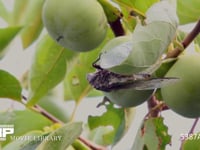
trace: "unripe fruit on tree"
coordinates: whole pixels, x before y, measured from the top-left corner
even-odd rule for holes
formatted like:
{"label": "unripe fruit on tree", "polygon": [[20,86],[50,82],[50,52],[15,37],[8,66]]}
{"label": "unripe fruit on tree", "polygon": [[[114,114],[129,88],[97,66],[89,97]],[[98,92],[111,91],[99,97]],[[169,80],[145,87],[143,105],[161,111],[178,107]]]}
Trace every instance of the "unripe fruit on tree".
{"label": "unripe fruit on tree", "polygon": [[115,104],[116,104],[122,107],[133,107],[138,105],[141,104],[146,101],[151,97],[154,90],[147,90],[141,91],[143,90],[137,90],[133,89],[129,88],[131,89],[125,89],[117,90],[109,92],[104,92],[104,94],[109,100]]}
{"label": "unripe fruit on tree", "polygon": [[102,42],[106,35],[107,27],[107,22],[105,14],[103,9],[99,3],[95,0],[47,0],[43,8],[42,18],[43,18],[44,25],[49,33],[51,37],[64,47],[73,50],[82,52],[91,50],[95,48]]}
{"label": "unripe fruit on tree", "polygon": [[163,99],[166,103],[169,108],[181,115],[186,117],[193,118],[200,117],[200,55],[198,54],[186,54],[182,56],[181,56],[168,72],[166,75],[168,77],[177,77],[181,80],[173,84],[171,84],[162,88],[161,89]]}

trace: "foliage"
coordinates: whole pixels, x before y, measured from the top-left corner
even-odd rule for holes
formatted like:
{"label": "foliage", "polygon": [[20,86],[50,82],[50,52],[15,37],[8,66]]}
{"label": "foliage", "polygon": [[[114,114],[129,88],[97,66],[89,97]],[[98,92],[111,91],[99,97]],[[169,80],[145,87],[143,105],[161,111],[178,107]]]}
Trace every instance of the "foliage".
{"label": "foliage", "polygon": [[[68,42],[68,38],[54,34],[60,38],[52,38],[44,25],[44,19],[42,16],[45,0],[27,0],[25,1],[15,0],[11,11],[7,8],[4,1],[0,0],[0,17],[7,25],[0,28],[0,68],[2,62],[9,53],[10,46],[14,44],[12,40],[21,39],[21,46],[25,53],[29,53],[34,47],[34,52],[31,64],[27,70],[26,74],[20,77],[5,69],[0,69],[0,101],[11,102],[23,106],[22,111],[11,107],[4,110],[0,110],[0,130],[2,125],[14,125],[15,133],[7,136],[5,141],[1,141],[0,135],[0,149],[7,150],[44,150],[48,149],[71,150],[105,150],[109,146],[114,147],[124,136],[128,132],[135,114],[135,107],[145,102],[148,104],[148,114],[143,114],[144,118],[137,132],[135,139],[129,141],[129,147],[133,150],[164,150],[171,144],[173,135],[169,135],[167,124],[165,124],[165,119],[161,116],[161,112],[171,108],[166,105],[160,90],[154,90],[162,83],[156,83],[154,79],[159,78],[159,81],[165,81],[165,76],[170,69],[179,61],[179,55],[188,55],[187,47],[192,41],[195,46],[195,54],[199,53],[200,49],[200,36],[197,35],[200,31],[200,0],[174,0],[177,5],[173,5],[171,0],[160,1],[158,0],[97,0],[98,9],[104,10],[102,16],[107,18],[107,25],[104,31],[104,40],[92,50],[83,50],[87,52],[80,52],[82,47],[78,49],[69,49],[66,43],[63,48],[58,41],[63,38]],[[52,11],[58,11],[61,16],[53,16],[56,25],[49,29],[55,28],[54,32],[58,30],[66,35],[70,32],[67,28],[69,23],[72,28],[76,26],[84,27],[85,32],[79,33],[82,36],[83,44],[86,42],[90,43],[98,37],[95,33],[95,28],[101,33],[98,29],[98,21],[101,20],[101,13],[97,13],[99,18],[94,26],[92,20],[96,19],[95,14],[90,14],[89,21],[83,22],[87,17],[86,12],[81,12],[82,21],[75,13],[78,9],[79,5],[77,0],[77,5],[72,4],[77,8],[71,11],[70,21],[62,20],[66,16],[61,14],[66,11],[52,6],[52,10],[45,9],[53,15]],[[90,97],[94,99],[102,99],[95,111],[103,109],[105,112],[97,116],[91,113],[84,123],[78,122],[74,118],[81,102]],[[194,123],[191,132],[184,136],[181,142],[181,149],[186,150],[191,149],[195,150],[199,148],[199,133],[193,133]],[[118,77],[117,83],[111,91],[100,91],[94,88],[99,86],[106,85],[105,89],[116,82],[111,79],[106,84],[104,80],[109,79],[109,73]],[[134,84],[132,74],[136,75],[136,80],[142,81],[139,85],[144,88],[156,85],[153,89],[142,89],[136,92],[129,86],[127,87],[130,83]],[[190,33],[184,32],[180,29],[180,25],[187,25],[194,22],[196,25]],[[99,73],[101,78],[98,82],[88,82],[90,76],[94,81],[96,76],[95,71]],[[75,105],[71,113],[67,109],[66,105],[70,104],[73,101]],[[199,94],[199,89],[189,91],[189,96],[195,92]],[[17,137],[29,137],[29,139],[16,140]],[[81,43],[75,37],[75,47]],[[44,139],[53,139],[60,136],[62,138],[54,141]],[[86,34],[90,32],[91,36],[89,42]],[[199,98],[192,105],[199,105]],[[62,6],[62,0],[59,0],[55,2]],[[195,78],[194,83],[199,83],[199,80]],[[111,94],[114,99],[110,100],[108,98]],[[90,24],[94,29],[87,29]],[[186,90],[195,89],[187,86]],[[188,112],[186,111],[183,117],[187,117]],[[86,2],[83,9],[90,4]],[[146,81],[152,81],[147,86]],[[152,77],[145,77],[146,73]],[[104,75],[106,69],[108,76]],[[193,112],[198,117],[199,113]],[[181,106],[181,100],[177,105]],[[189,66],[193,67],[192,61]],[[187,104],[191,103],[186,99]],[[13,63],[11,59],[9,63]],[[62,92],[62,96],[58,95]],[[121,89],[118,87],[125,87]]]}

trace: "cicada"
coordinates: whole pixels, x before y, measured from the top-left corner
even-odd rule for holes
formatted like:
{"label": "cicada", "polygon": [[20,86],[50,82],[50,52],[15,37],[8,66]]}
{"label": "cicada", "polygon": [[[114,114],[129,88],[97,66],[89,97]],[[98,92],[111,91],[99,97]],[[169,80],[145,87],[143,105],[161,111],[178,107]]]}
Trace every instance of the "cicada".
{"label": "cicada", "polygon": [[92,86],[96,89],[101,91],[110,92],[114,90],[126,89],[131,88],[137,90],[147,90],[160,88],[168,84],[173,83],[179,80],[179,78],[173,77],[168,77],[156,78],[151,76],[153,75],[146,73],[142,73],[129,75],[125,75],[119,74],[103,69],[99,66],[94,63],[93,64],[93,68],[94,66],[97,70],[97,72],[88,74],[87,77],[87,79]]}

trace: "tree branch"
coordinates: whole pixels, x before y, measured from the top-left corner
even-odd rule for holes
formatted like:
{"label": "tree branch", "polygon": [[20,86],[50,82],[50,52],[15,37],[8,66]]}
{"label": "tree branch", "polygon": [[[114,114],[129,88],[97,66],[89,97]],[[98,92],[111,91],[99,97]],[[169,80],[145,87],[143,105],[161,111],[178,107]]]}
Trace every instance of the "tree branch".
{"label": "tree branch", "polygon": [[78,139],[82,142],[93,150],[107,150],[107,148],[102,146],[100,146],[84,138],[80,136]]}
{"label": "tree branch", "polygon": [[[199,33],[200,31],[200,20],[199,20],[193,29],[185,38],[182,42],[182,45],[184,49],[188,47],[188,46],[195,38]],[[181,49],[177,47],[178,48],[176,48],[173,50],[167,53],[166,59],[167,58],[176,58],[182,51]]]}
{"label": "tree branch", "polygon": [[118,36],[122,36],[125,35],[125,32],[121,23],[121,19],[119,16],[115,21],[111,22],[109,22],[111,28],[116,37]]}
{"label": "tree branch", "polygon": [[122,36],[125,35],[125,31],[121,22],[121,17],[122,19],[123,15],[119,9],[111,4],[108,0],[98,0],[98,1],[102,6],[104,10],[105,14],[107,18],[108,23],[110,26],[113,32],[116,37],[118,36]]}
{"label": "tree branch", "polygon": [[[189,45],[195,38],[199,33],[200,31],[200,19],[192,30],[185,38],[181,43],[182,43],[184,49],[188,47]],[[148,103],[148,107],[149,111],[153,117],[155,117],[159,115],[159,111],[157,110],[158,111],[153,111],[153,113],[150,111],[155,107],[157,106],[155,105],[159,105],[159,104],[153,95],[150,100],[146,103]],[[165,59],[170,58],[175,58],[183,51],[180,48],[176,47],[175,49],[167,53],[167,55]],[[163,110],[164,110],[168,109],[167,106],[162,109]]]}

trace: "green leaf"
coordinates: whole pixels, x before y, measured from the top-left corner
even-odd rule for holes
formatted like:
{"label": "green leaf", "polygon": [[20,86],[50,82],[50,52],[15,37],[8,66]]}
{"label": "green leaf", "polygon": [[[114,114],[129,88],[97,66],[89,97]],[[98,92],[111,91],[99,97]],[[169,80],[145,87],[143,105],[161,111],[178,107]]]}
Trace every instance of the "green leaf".
{"label": "green leaf", "polygon": [[102,67],[110,70],[114,72],[124,74],[124,73],[128,74],[137,73],[146,69],[146,68],[151,66],[158,61],[158,60],[165,51],[174,38],[178,24],[178,21],[175,10],[165,1],[163,1],[153,5],[151,8],[149,8],[146,14],[147,19],[145,20],[147,25],[138,24],[135,29],[133,33],[132,42],[125,42],[103,53],[101,59],[105,59],[101,61],[107,64],[103,66]]}
{"label": "green leaf", "polygon": [[132,1],[132,5],[140,11],[145,13],[153,4],[160,1],[161,0],[147,0],[149,1],[143,0],[130,0]]}
{"label": "green leaf", "polygon": [[147,11],[146,16],[147,17],[146,22],[147,25],[143,26],[139,24],[140,25],[137,25],[133,33],[133,48],[128,58],[125,62],[136,68],[136,69],[145,67],[153,65],[161,56],[165,51],[174,38],[178,24],[178,19],[176,15],[175,9],[168,3],[165,1],[160,2],[155,4]]}
{"label": "green leaf", "polygon": [[139,17],[142,21],[145,17],[145,13],[150,6],[159,1],[160,0],[147,0],[149,1],[143,0],[115,0],[118,4],[120,7],[123,14],[123,18],[122,18],[124,22],[127,27],[128,28],[132,31],[135,27],[136,23],[136,16],[140,16]]}
{"label": "green leaf", "polygon": [[94,89],[92,89],[88,94],[87,96],[90,97],[98,97],[103,96],[103,93],[101,91]]}
{"label": "green leaf", "polygon": [[159,2],[159,0],[147,0],[149,1],[143,0],[115,0],[118,4],[122,6],[126,5],[135,9],[136,9],[141,12],[145,13],[150,6],[157,2]]}
{"label": "green leaf", "polygon": [[156,77],[164,77],[165,75],[168,71],[173,65],[176,61],[178,59],[174,58],[176,59],[171,58],[173,59],[165,59],[160,66],[156,71],[155,74]]}
{"label": "green leaf", "polygon": [[0,70],[0,98],[10,98],[15,100],[19,100],[20,101],[21,99],[21,95],[22,89],[19,82],[14,76],[7,72],[3,70]]}
{"label": "green leaf", "polygon": [[67,105],[65,101],[63,99],[62,101],[57,98],[56,96],[52,95],[48,95],[46,96],[40,100],[37,104],[43,108],[45,110],[54,116],[58,119],[64,122],[70,121],[69,120],[69,113],[67,109],[66,108]]}
{"label": "green leaf", "polygon": [[[52,122],[46,118],[39,114],[35,112],[28,110],[17,110],[9,111],[10,110],[3,112],[0,113],[0,124],[14,125],[14,134],[10,135],[13,136],[20,136],[29,132],[33,130],[41,130],[46,126],[48,126],[52,124]],[[12,137],[8,136],[6,141],[3,142],[3,146],[4,145],[10,142]]]}
{"label": "green leaf", "polygon": [[23,2],[19,0],[16,0],[15,3],[13,14],[13,24],[18,24],[24,27],[21,33],[22,43],[23,43],[23,47],[26,48],[36,40],[40,34],[40,31],[41,33],[43,27],[41,15],[42,11],[42,7],[44,2],[44,0],[30,0]]}
{"label": "green leaf", "polygon": [[3,2],[1,1],[3,0],[0,0],[0,17],[2,17],[5,21],[9,22],[10,20],[10,14],[8,10],[6,8]]}
{"label": "green leaf", "polygon": [[[4,150],[35,150],[35,148],[43,141],[40,139],[44,139],[45,137],[43,132],[39,131],[31,131],[24,135],[16,137],[16,140],[12,140],[14,141],[6,145],[3,149]],[[18,138],[20,139],[17,139]]]}
{"label": "green leaf", "polygon": [[9,27],[5,28],[0,28],[0,42],[1,40],[0,45],[0,60],[4,55],[6,51],[5,50],[5,49],[8,45],[14,38],[21,29],[21,27]]}
{"label": "green leaf", "polygon": [[67,51],[52,40],[49,36],[45,36],[40,42],[38,45],[37,50],[36,50],[32,65],[31,67],[29,80],[30,82],[29,87],[30,85],[30,90],[28,100],[28,105],[32,105],[39,101],[42,97],[46,95],[48,91],[55,87],[56,85],[62,81],[65,75],[66,69],[66,63]]}
{"label": "green leaf", "polygon": [[182,150],[199,150],[200,146],[200,134],[198,133],[194,133],[190,134],[184,134],[187,135],[183,137],[185,141],[184,141],[182,146]]}
{"label": "green leaf", "polygon": [[195,22],[199,20],[200,16],[200,1],[198,0],[189,0],[191,1],[185,0],[177,0],[177,13],[179,18],[180,24],[185,24]]}
{"label": "green leaf", "polygon": [[112,32],[113,31],[109,30],[106,38],[101,45],[97,48],[93,50],[86,53],[81,53],[74,58],[73,60],[68,62],[68,69],[64,82],[64,96],[66,100],[74,100],[77,102],[79,102],[83,98],[88,95],[88,94],[91,90],[92,89],[88,82],[86,78],[87,74],[92,72],[95,70],[92,65],[92,64],[99,56],[99,54],[102,48],[113,36]]}
{"label": "green leaf", "polygon": [[12,19],[10,23],[11,24],[21,24],[22,20],[24,19],[24,15],[26,15],[26,13],[28,5],[29,4],[31,0],[22,1],[20,0],[15,0],[14,3],[14,5],[12,13]]}
{"label": "green leaf", "polygon": [[142,125],[138,131],[136,138],[132,147],[131,150],[142,150],[146,149],[151,150],[165,150],[167,144],[170,144],[171,137],[168,134],[168,128],[164,125],[163,118],[159,117],[157,118],[149,118],[148,120],[144,120],[144,121]]}
{"label": "green leaf", "polygon": [[112,5],[109,1],[105,0],[98,0],[98,1],[102,6],[106,15],[107,19],[109,23],[115,22],[121,15],[121,13],[118,8]]}
{"label": "green leaf", "polygon": [[92,64],[92,63],[98,55],[99,51],[93,51],[91,52],[86,53],[82,54],[79,54],[79,56],[77,56],[71,64],[70,68],[68,71],[64,81],[64,85],[65,99],[70,100],[74,100],[78,102],[90,92],[91,88],[86,78],[86,75],[94,70],[90,64]]}
{"label": "green leaf", "polygon": [[61,136],[61,140],[58,140],[53,142],[49,140],[44,140],[39,146],[36,150],[56,150],[54,149],[62,150],[66,150],[66,148],[72,144],[78,137],[81,134],[82,130],[82,123],[78,122],[74,123],[70,123],[66,124],[60,128],[54,131],[46,137],[49,138],[53,138],[55,136]]}
{"label": "green leaf", "polygon": [[[128,110],[121,108],[116,108],[112,106],[111,104],[106,106],[107,111],[101,116],[89,116],[88,119],[88,124],[90,129],[92,130],[96,130],[96,135],[92,138],[98,140],[95,142],[98,142],[104,145],[110,145],[110,144],[114,145],[122,138],[124,134],[128,129],[130,125],[133,118],[134,110]],[[101,129],[99,130],[96,129]],[[107,130],[106,128],[107,126]],[[98,134],[98,138],[97,136]]]}

